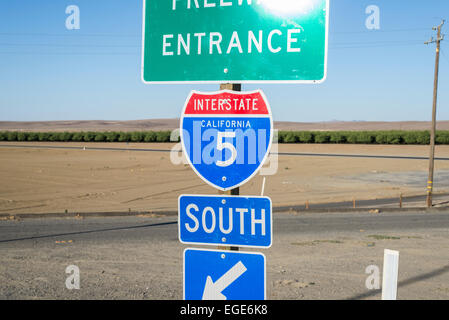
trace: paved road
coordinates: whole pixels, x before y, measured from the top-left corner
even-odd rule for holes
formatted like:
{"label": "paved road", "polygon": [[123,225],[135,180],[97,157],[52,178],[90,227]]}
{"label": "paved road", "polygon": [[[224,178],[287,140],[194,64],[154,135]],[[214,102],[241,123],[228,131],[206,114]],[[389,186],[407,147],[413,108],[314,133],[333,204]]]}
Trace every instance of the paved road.
{"label": "paved road", "polygon": [[[23,148],[46,149],[67,149],[82,150],[105,151],[123,151],[146,152],[172,152],[172,150],[166,149],[142,148],[126,148],[104,147],[92,147],[88,146],[84,147],[76,146],[62,146],[40,145],[39,146],[33,145],[14,145],[0,145],[0,147],[7,148]],[[412,156],[402,156],[380,155],[349,154],[334,154],[312,153],[306,153],[280,152],[278,153],[273,153],[282,156],[318,157],[360,158],[381,159],[387,159],[410,160],[428,160],[428,157]],[[449,158],[443,157],[435,157],[435,161],[449,161]]]}
{"label": "paved road", "polygon": [[[186,246],[179,244],[175,217],[169,216],[156,218],[139,217],[68,219],[27,219],[20,221],[0,221],[0,299],[33,298],[94,299],[182,299],[182,252]],[[267,279],[269,299],[327,299],[378,298],[379,291],[368,291],[365,287],[365,268],[372,264],[382,266],[383,248],[401,250],[401,269],[399,297],[405,299],[449,299],[449,210],[445,212],[426,213],[412,212],[371,214],[365,213],[338,213],[276,214],[274,221],[274,243],[271,249],[263,250],[267,257]],[[81,273],[81,290],[70,290],[65,289],[65,267],[73,264],[79,266]],[[401,290],[401,285],[408,286],[407,290]]]}
{"label": "paved road", "polygon": [[[20,241],[33,241],[70,236],[75,239],[91,241],[125,241],[129,240],[154,241],[169,241],[177,239],[177,222],[175,217],[168,217],[156,219],[133,217],[118,217],[114,218],[89,218],[80,220],[74,219],[28,219],[17,222],[0,222],[0,245],[4,246],[8,243],[13,246]],[[330,231],[337,232],[357,232],[362,229],[373,232],[382,231],[402,231],[420,229],[449,228],[449,207],[448,210],[434,213],[414,212],[404,213],[400,212],[376,214],[358,213],[315,213],[296,215],[279,214],[275,216],[273,224],[273,233],[283,235],[291,233],[312,234],[326,233]]]}

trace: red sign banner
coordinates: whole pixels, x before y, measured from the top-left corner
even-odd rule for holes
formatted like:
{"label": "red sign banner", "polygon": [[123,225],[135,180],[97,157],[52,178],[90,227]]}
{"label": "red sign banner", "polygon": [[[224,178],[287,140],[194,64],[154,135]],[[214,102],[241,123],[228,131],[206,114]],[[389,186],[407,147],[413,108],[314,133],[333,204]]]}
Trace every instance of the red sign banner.
{"label": "red sign banner", "polygon": [[245,115],[249,116],[254,115],[268,115],[269,113],[266,101],[260,91],[248,93],[241,93],[233,91],[229,91],[225,90],[218,93],[207,93],[193,92],[187,103],[184,114],[189,115]]}

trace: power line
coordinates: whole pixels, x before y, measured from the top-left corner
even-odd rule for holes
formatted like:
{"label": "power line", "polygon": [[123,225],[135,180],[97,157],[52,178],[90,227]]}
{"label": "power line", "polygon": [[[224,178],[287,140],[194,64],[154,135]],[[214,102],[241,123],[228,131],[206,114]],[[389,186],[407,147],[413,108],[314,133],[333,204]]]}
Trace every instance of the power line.
{"label": "power line", "polygon": [[336,31],[330,32],[333,34],[357,34],[376,33],[386,33],[403,32],[416,31],[420,31],[429,30],[429,28],[410,28],[408,29],[394,29],[386,30],[378,29],[380,30],[362,31],[346,31],[342,32]]}
{"label": "power line", "polygon": [[331,50],[338,49],[361,49],[378,48],[397,47],[402,47],[415,46],[422,45],[422,43],[412,43],[408,44],[396,44],[380,45],[376,45],[356,46],[341,46],[343,47],[335,46],[330,46],[329,49],[333,49]]}
{"label": "power line", "polygon": [[445,55],[445,51],[441,50],[441,46],[440,48],[440,51],[442,54],[444,60],[449,63],[449,58]]}
{"label": "power line", "polygon": [[117,45],[89,44],[58,44],[38,43],[29,44],[27,43],[0,43],[0,46],[31,46],[36,47],[34,46],[43,47],[95,47],[93,48],[99,47],[101,48],[106,47],[104,48],[113,47],[134,47],[138,48],[142,46],[140,45],[125,45],[121,44]]}
{"label": "power line", "polygon": [[359,44],[363,45],[364,44],[380,44],[399,43],[412,43],[417,42],[422,43],[422,39],[418,39],[416,40],[412,40],[394,41],[385,40],[381,41],[369,41],[359,42],[361,41],[353,42],[336,42],[332,43],[332,42],[330,43],[334,45],[336,44],[340,45],[340,44],[344,45]]}
{"label": "power line", "polygon": [[86,55],[98,56],[103,55],[134,55],[139,54],[140,56],[141,52],[140,51],[136,52],[75,52],[69,52],[65,53],[59,52],[0,52],[0,55],[56,55],[67,56]]}
{"label": "power line", "polygon": [[[142,45],[135,45],[113,44],[60,44],[38,43],[31,44],[19,43],[0,43],[0,46],[9,47],[15,47],[13,46],[22,47],[38,47],[73,48],[79,47],[86,48],[140,48]],[[341,48],[352,48],[352,46],[348,47],[348,45],[352,45],[355,47],[375,47],[388,46],[388,44],[421,44],[421,40],[411,40],[407,41],[401,41],[397,42],[393,41],[385,41],[363,42],[351,42],[331,43],[330,46],[347,46]]]}
{"label": "power line", "polygon": [[63,33],[59,34],[55,33],[0,33],[0,36],[38,36],[71,37],[116,37],[120,38],[127,37],[141,38],[141,34],[97,34],[91,33],[93,34],[85,33],[77,33],[73,31],[70,31],[70,33]]}
{"label": "power line", "polygon": [[[121,34],[83,33],[76,33],[76,31],[71,31],[67,33],[38,33],[16,32],[18,33],[6,32],[0,33],[0,36],[43,36],[66,37],[64,36],[73,37],[122,37],[130,37],[141,38],[141,34]],[[331,31],[332,34],[355,34],[378,33],[392,33],[397,32],[420,31],[429,30],[429,28],[409,28],[407,29],[392,29],[388,30],[379,29],[381,30],[361,31]]]}
{"label": "power line", "polygon": [[[48,52],[30,51],[0,52],[1,55],[130,55],[141,54],[140,50],[133,52],[103,52],[105,53],[99,52]],[[400,47],[404,47],[420,45],[423,43],[409,43],[395,44],[395,43],[379,45],[374,44],[372,45],[364,45],[356,46],[358,45],[350,46],[330,46],[329,48],[330,50],[351,49],[364,49],[377,48]]]}

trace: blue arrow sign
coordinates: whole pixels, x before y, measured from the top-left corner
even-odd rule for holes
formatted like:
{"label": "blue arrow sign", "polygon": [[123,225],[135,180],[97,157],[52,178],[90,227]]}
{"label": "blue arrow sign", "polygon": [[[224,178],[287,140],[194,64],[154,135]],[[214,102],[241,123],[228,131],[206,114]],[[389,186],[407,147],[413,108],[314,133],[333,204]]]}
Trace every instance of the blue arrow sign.
{"label": "blue arrow sign", "polygon": [[205,93],[192,91],[187,99],[180,121],[180,132],[183,151],[190,165],[200,178],[212,186],[222,190],[228,190],[238,187],[251,179],[263,165],[267,158],[271,147],[273,134],[271,110],[265,96],[262,91],[246,92],[235,92],[227,90],[217,92]]}
{"label": "blue arrow sign", "polygon": [[270,247],[272,243],[272,206],[271,199],[267,197],[224,196],[202,195],[181,195],[178,200],[178,205],[179,211],[178,218],[179,238],[182,243],[189,244],[217,245],[251,247]]}
{"label": "blue arrow sign", "polygon": [[266,299],[266,276],[265,255],[258,253],[219,251],[192,249],[186,249],[184,252],[184,300],[262,300]]}

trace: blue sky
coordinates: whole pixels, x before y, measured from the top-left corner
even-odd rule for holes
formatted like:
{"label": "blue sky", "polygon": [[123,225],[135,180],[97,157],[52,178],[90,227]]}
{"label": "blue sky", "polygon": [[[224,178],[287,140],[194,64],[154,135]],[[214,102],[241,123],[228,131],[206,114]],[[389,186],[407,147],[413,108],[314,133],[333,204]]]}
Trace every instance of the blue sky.
{"label": "blue sky", "polygon": [[[62,120],[123,120],[179,117],[185,100],[191,90],[216,91],[219,85],[144,85],[140,79],[141,56],[142,0],[0,0],[0,120],[23,121]],[[290,84],[262,85],[244,85],[243,90],[263,89],[269,99],[275,120],[312,122],[339,120],[392,121],[430,120],[432,102],[435,44],[427,46],[423,43],[435,34],[430,28],[439,24],[442,18],[449,18],[449,0],[412,1],[408,0],[331,0],[327,81],[319,85]],[[438,120],[449,120],[449,36],[442,43],[438,114]],[[67,30],[65,26],[66,15],[65,10],[68,5],[76,5],[81,9],[81,30]],[[370,5],[377,5],[380,9],[380,30],[367,30],[365,8]],[[449,35],[449,20],[442,29]]]}

